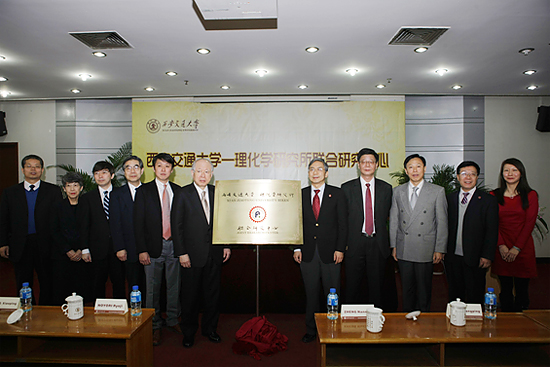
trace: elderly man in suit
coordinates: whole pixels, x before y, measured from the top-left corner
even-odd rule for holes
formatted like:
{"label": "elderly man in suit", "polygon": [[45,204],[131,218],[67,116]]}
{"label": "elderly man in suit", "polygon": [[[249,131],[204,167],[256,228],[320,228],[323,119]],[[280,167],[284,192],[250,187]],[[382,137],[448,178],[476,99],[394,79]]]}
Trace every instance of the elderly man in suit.
{"label": "elderly man in suit", "polygon": [[179,300],[180,284],[180,266],[176,257],[170,218],[175,195],[182,187],[169,181],[174,168],[175,162],[172,156],[166,153],[159,153],[153,159],[153,167],[155,175],[155,179],[141,186],[137,191],[134,206],[134,229],[137,251],[140,263],[144,266],[146,281],[146,308],[155,308],[155,314],[153,318],[153,345],[159,345],[161,341],[161,329],[164,323],[161,316],[160,301],[163,270],[166,278],[166,311],[167,317],[166,324],[169,329],[177,333],[181,333],[178,318],[180,310]]}
{"label": "elderly man in suit", "polygon": [[[137,284],[142,293],[142,304],[146,305],[145,275],[143,266],[139,261],[136,247],[133,220],[133,211],[135,198],[137,189],[142,185],[141,180],[144,170],[143,162],[138,156],[130,156],[123,161],[122,165],[127,184],[113,190],[110,203],[110,225],[113,241],[114,250],[119,260],[124,263],[126,279],[130,288]],[[129,293],[127,289],[127,298],[129,298]]]}
{"label": "elderly man in suit", "polygon": [[55,185],[40,180],[44,170],[44,162],[38,155],[28,155],[21,160],[22,172],[25,178],[23,182],[7,188],[3,191],[0,203],[0,255],[11,260],[14,266],[16,285],[17,289],[21,288],[23,282],[27,282],[33,287],[34,271],[36,271],[40,288],[40,305],[52,304],[52,292],[50,258],[51,244],[53,240],[51,236],[50,223],[51,208],[62,199],[61,189]]}
{"label": "elderly man in suit", "polygon": [[458,298],[468,303],[484,303],[486,273],[494,258],[498,239],[498,204],[495,197],[476,188],[480,168],[478,164],[472,161],[464,161],[457,166],[457,177],[461,189],[447,195],[449,232],[447,251],[444,261],[449,288],[449,300],[452,301]]}
{"label": "elderly man in suit", "polygon": [[400,271],[403,291],[403,311],[408,312],[415,310],[430,311],[433,265],[442,262],[447,246],[447,204],[443,187],[425,182],[426,159],[416,153],[407,157],[404,162],[405,171],[409,178],[409,182],[394,188],[389,227],[392,255],[398,263]]}
{"label": "elderly man in suit", "polygon": [[182,308],[181,327],[183,334],[183,346],[189,348],[193,346],[195,334],[198,329],[199,302],[202,294],[203,298],[203,314],[201,322],[201,333],[213,343],[221,343],[221,337],[216,333],[219,316],[219,305],[221,274],[221,265],[230,258],[231,253],[230,249],[212,245],[212,232],[214,200],[214,186],[209,185],[213,175],[214,166],[208,159],[197,159],[192,166],[193,183],[185,186],[178,192],[174,200],[174,208],[172,214],[172,220],[174,231],[174,254],[180,259],[182,284],[181,301]]}
{"label": "elderly man in suit", "polygon": [[123,263],[117,258],[113,245],[109,223],[110,215],[110,198],[113,187],[111,181],[114,176],[114,167],[108,161],[99,161],[94,164],[93,171],[94,179],[99,187],[83,195],[81,201],[81,229],[80,233],[82,244],[82,258],[85,262],[90,263],[93,272],[92,279],[92,289],[93,299],[106,298],[106,283],[109,278],[112,284],[113,298],[121,299],[126,297],[124,271]]}
{"label": "elderly man in suit", "polygon": [[345,197],[339,188],[326,184],[329,166],[322,158],[315,158],[308,164],[309,171],[308,175],[311,185],[302,189],[302,200],[303,234],[304,244],[294,249],[294,259],[300,266],[306,293],[306,333],[301,340],[306,343],[314,341],[317,333],[314,316],[314,312],[320,312],[319,297],[319,289],[322,281],[325,297],[329,292],[330,288],[336,288],[336,292],[340,295],[340,271],[345,251],[347,235],[347,205]]}
{"label": "elderly man in suit", "polygon": [[366,271],[368,287],[368,301],[378,307],[382,307],[382,288],[384,277],[386,261],[390,254],[387,226],[392,199],[392,188],[389,183],[374,177],[379,164],[379,154],[371,148],[363,148],[357,154],[357,160],[360,172],[360,177],[349,181],[342,185],[342,190],[346,197],[348,206],[348,246],[345,263],[346,273],[346,302],[351,304],[359,302],[359,288],[362,279]]}

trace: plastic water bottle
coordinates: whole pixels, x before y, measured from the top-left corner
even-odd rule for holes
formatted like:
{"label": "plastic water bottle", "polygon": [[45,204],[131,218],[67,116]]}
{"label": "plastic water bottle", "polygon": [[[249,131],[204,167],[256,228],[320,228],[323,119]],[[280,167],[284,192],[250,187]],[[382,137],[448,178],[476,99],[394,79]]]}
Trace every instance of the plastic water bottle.
{"label": "plastic water bottle", "polygon": [[131,316],[139,316],[142,314],[141,301],[141,293],[137,285],[132,286],[132,291],[130,297],[131,312]]}
{"label": "plastic water bottle", "polygon": [[336,293],[336,289],[334,288],[330,288],[330,293],[328,294],[327,301],[327,318],[331,320],[336,320],[338,317],[338,296]]}
{"label": "plastic water bottle", "polygon": [[21,309],[25,312],[31,311],[32,309],[32,290],[29,286],[29,282],[24,282],[20,291],[21,307]]}
{"label": "plastic water bottle", "polygon": [[490,287],[489,287],[486,294],[485,293],[484,310],[484,315],[486,319],[496,319],[497,315],[497,298],[495,294],[494,293],[494,289]]}

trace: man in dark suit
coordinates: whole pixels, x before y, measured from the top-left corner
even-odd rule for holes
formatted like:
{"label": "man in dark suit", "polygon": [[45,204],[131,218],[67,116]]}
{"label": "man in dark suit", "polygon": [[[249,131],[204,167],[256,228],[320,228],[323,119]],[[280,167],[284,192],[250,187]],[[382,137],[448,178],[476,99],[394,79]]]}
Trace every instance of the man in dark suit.
{"label": "man in dark suit", "polygon": [[[122,165],[127,184],[113,190],[110,202],[110,225],[114,250],[118,259],[124,263],[126,278],[129,288],[135,285],[138,286],[142,294],[142,304],[146,305],[145,275],[143,266],[139,261],[136,247],[133,220],[133,214],[134,202],[137,190],[141,185],[141,177],[144,171],[143,161],[138,156],[130,156],[124,160]],[[129,293],[127,290],[127,298],[129,298]]]}
{"label": "man in dark suit", "polygon": [[193,346],[195,333],[198,329],[199,302],[201,293],[204,299],[201,326],[202,334],[212,342],[217,343],[222,341],[216,331],[219,317],[219,303],[222,263],[228,260],[231,254],[230,249],[212,245],[212,228],[214,201],[214,186],[209,185],[213,175],[213,165],[208,159],[199,159],[194,162],[192,168],[193,183],[185,186],[176,194],[172,216],[175,255],[179,257],[179,261],[182,267],[181,275],[182,280],[181,303],[182,307],[181,328],[184,336],[183,341],[183,346],[189,348]]}
{"label": "man in dark suit", "polygon": [[449,231],[447,253],[444,262],[449,288],[449,300],[453,301],[459,298],[465,302],[483,304],[484,300],[486,273],[494,258],[498,239],[498,205],[495,197],[480,190],[476,189],[480,168],[478,164],[472,161],[464,161],[457,166],[457,176],[461,189],[447,195],[448,211],[448,227]]}
{"label": "man in dark suit", "polygon": [[348,248],[346,252],[346,302],[351,304],[358,303],[359,295],[359,287],[366,269],[369,296],[367,301],[377,307],[382,307],[382,288],[384,277],[386,261],[390,253],[387,225],[392,199],[392,186],[385,181],[375,178],[375,174],[378,167],[379,155],[373,149],[363,148],[357,154],[357,160],[360,172],[360,177],[347,182],[342,185],[342,190],[346,197],[348,205]]}
{"label": "man in dark suit", "polygon": [[321,311],[319,303],[319,289],[322,281],[325,297],[327,296],[331,288],[336,288],[336,293],[340,295],[340,272],[346,246],[347,232],[347,205],[345,197],[339,188],[326,184],[329,166],[322,158],[315,158],[308,164],[309,171],[308,175],[311,185],[302,189],[303,245],[294,249],[294,259],[300,266],[306,293],[306,333],[302,339],[303,342],[308,343],[314,340],[317,333],[314,314]]}
{"label": "man in dark suit", "polygon": [[51,244],[53,240],[51,236],[50,223],[51,209],[57,201],[63,200],[60,187],[40,180],[44,170],[44,161],[37,155],[28,155],[22,159],[22,171],[25,178],[24,182],[7,188],[3,192],[0,204],[0,255],[11,260],[14,266],[17,290],[21,288],[23,282],[28,282],[31,287],[33,286],[34,271],[36,270],[40,287],[40,305],[52,304],[52,291],[50,261]]}
{"label": "man in dark suit", "polygon": [[173,157],[166,153],[159,153],[153,159],[153,167],[155,175],[155,179],[143,185],[137,191],[134,206],[134,228],[137,251],[140,263],[144,266],[146,282],[146,308],[155,308],[155,314],[153,318],[153,345],[159,345],[161,341],[161,331],[164,321],[161,316],[160,302],[162,281],[164,271],[166,283],[166,324],[169,329],[181,334],[178,318],[180,311],[179,299],[180,285],[180,266],[174,250],[173,232],[170,219],[174,196],[182,187],[169,181],[175,165]]}
{"label": "man in dark suit", "polygon": [[98,188],[83,195],[81,201],[81,224],[82,258],[86,263],[91,263],[92,273],[91,285],[93,300],[106,297],[106,281],[110,279],[113,292],[113,298],[120,299],[126,298],[125,284],[123,263],[117,258],[113,245],[109,223],[110,215],[110,197],[112,190],[111,180],[114,176],[114,167],[108,161],[97,161],[92,170]]}

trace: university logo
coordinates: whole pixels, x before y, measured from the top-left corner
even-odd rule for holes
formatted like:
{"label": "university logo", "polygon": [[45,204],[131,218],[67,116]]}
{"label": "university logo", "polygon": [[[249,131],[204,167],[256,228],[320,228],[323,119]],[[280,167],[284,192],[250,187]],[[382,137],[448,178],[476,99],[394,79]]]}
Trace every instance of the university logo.
{"label": "university logo", "polygon": [[156,119],[149,119],[151,120],[147,121],[146,127],[148,132],[153,134],[158,132],[159,130],[160,132],[161,125],[160,121],[159,121]]}
{"label": "university logo", "polygon": [[249,213],[249,217],[253,222],[258,223],[262,222],[266,217],[266,212],[264,208],[260,206],[256,206],[251,209]]}
{"label": "university logo", "polygon": [[199,124],[200,124],[198,119],[192,120],[188,120],[184,119],[180,120],[170,120],[160,121],[156,119],[151,119],[147,122],[146,127],[148,132],[153,134],[160,131],[165,132],[182,132],[199,131]]}

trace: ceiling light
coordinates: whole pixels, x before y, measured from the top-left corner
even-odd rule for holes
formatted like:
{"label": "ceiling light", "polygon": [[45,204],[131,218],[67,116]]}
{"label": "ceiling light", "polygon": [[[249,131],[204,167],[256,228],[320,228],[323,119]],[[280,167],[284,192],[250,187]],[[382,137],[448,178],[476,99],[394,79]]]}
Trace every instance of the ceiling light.
{"label": "ceiling light", "polygon": [[267,70],[259,69],[260,70],[256,70],[255,73],[260,77],[262,77],[268,73],[268,71]]}
{"label": "ceiling light", "polygon": [[165,74],[169,76],[176,76],[177,74],[176,72],[172,71],[167,71]]}
{"label": "ceiling light", "polygon": [[441,76],[445,75],[448,71],[448,69],[438,69],[434,72],[437,74],[440,76]]}
{"label": "ceiling light", "polygon": [[147,87],[143,89],[146,91],[151,92],[155,90],[155,88],[151,87]]}
{"label": "ceiling light", "polygon": [[352,68],[348,69],[347,68],[346,73],[347,73],[352,76],[356,75],[359,72],[358,69]]}
{"label": "ceiling light", "polygon": [[415,48],[414,51],[414,52],[419,53],[423,53],[429,50],[428,49],[427,47],[417,47],[419,48]]}
{"label": "ceiling light", "polygon": [[302,90],[309,88],[308,87],[308,86],[304,84],[302,84],[297,87]]}
{"label": "ceiling light", "polygon": [[4,82],[9,80],[5,77],[1,76],[0,76],[0,82]]}
{"label": "ceiling light", "polygon": [[209,49],[203,48],[199,48],[198,50],[197,48],[197,53],[202,54],[200,55],[205,55],[210,53],[211,51]]}
{"label": "ceiling light", "polygon": [[383,84],[379,84],[375,86],[377,87],[375,88],[382,89],[386,87],[387,86]]}
{"label": "ceiling light", "polygon": [[308,47],[304,50],[307,52],[310,53],[315,53],[319,51],[319,48],[317,47],[313,47],[314,46],[310,47]]}
{"label": "ceiling light", "polygon": [[523,74],[528,75],[532,75],[536,73],[538,71],[534,70],[527,70],[523,72]]}
{"label": "ceiling light", "polygon": [[230,89],[230,86],[226,85],[223,85],[219,87],[222,88],[220,89],[226,90]]}
{"label": "ceiling light", "polygon": [[6,59],[5,56],[0,55],[0,60],[5,60]]}
{"label": "ceiling light", "polygon": [[534,52],[534,48],[524,48],[526,49],[522,49],[518,51],[520,53],[524,55],[524,56],[528,56],[533,50]]}
{"label": "ceiling light", "polygon": [[99,51],[94,51],[96,52],[91,53],[95,56],[99,58],[103,58],[107,56],[107,54],[103,52]]}
{"label": "ceiling light", "polygon": [[74,88],[76,89],[71,89],[70,91],[75,94],[77,94],[81,93],[81,90]]}
{"label": "ceiling light", "polygon": [[91,74],[79,74],[78,77],[81,78],[82,81],[85,81],[93,76],[89,75]]}
{"label": "ceiling light", "polygon": [[531,85],[527,87],[526,88],[526,89],[531,90],[535,90],[539,87],[536,85]]}
{"label": "ceiling light", "polygon": [[4,98],[5,98],[12,93],[9,91],[2,90],[1,92],[0,90],[0,95]]}
{"label": "ceiling light", "polygon": [[462,88],[462,86],[460,85],[453,85],[451,88],[455,90],[458,90]]}

